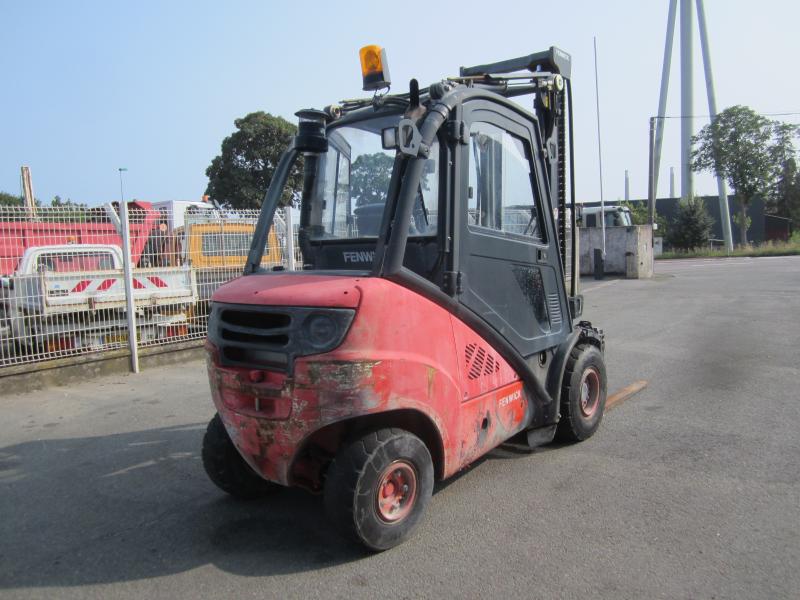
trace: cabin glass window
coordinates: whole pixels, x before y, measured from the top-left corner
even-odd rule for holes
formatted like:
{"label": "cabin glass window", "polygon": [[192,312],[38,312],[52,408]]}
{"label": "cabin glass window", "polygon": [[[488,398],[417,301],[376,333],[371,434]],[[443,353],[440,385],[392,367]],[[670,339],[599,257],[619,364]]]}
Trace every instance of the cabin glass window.
{"label": "cabin glass window", "polygon": [[345,239],[377,237],[387,197],[388,188],[394,164],[394,150],[383,149],[381,141],[381,129],[398,121],[399,117],[394,116],[389,118],[373,119],[336,128],[329,133],[329,150],[320,156],[308,196],[311,203],[309,212],[310,222],[304,226],[311,239]]}
{"label": "cabin glass window", "polygon": [[70,272],[101,271],[114,269],[114,263],[113,256],[110,252],[96,251],[88,251],[84,252],[70,252],[44,253],[38,256],[36,263],[37,271],[42,272],[54,272],[61,273]]}
{"label": "cabin glass window", "polygon": [[542,241],[543,237],[540,200],[538,195],[532,168],[530,147],[527,142],[496,126],[488,123],[479,122],[472,125],[470,131],[469,157],[468,223],[472,227],[485,228]]}

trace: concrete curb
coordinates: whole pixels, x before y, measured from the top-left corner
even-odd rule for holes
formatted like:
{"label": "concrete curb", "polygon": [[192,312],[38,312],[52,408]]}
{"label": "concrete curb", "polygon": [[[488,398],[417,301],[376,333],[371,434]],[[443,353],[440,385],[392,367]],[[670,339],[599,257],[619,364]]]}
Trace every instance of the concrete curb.
{"label": "concrete curb", "polygon": [[[59,385],[67,385],[103,375],[130,372],[130,352],[126,349],[94,353],[34,363],[4,367],[0,370],[0,394],[31,392]],[[192,341],[139,349],[140,370],[144,371],[153,367],[204,359],[203,340]]]}

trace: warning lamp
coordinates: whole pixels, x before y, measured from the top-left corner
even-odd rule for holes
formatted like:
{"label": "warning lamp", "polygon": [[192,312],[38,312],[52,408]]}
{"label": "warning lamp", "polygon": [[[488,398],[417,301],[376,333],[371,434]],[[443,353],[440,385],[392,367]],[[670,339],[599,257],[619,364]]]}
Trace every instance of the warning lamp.
{"label": "warning lamp", "polygon": [[384,49],[376,45],[368,45],[361,48],[359,52],[362,74],[364,91],[378,90],[384,88],[388,88],[391,84],[386,53]]}
{"label": "warning lamp", "polygon": [[327,152],[328,144],[326,136],[326,113],[318,110],[310,109],[305,109],[294,114],[299,118],[297,135],[296,133],[294,146],[299,152],[320,153]]}

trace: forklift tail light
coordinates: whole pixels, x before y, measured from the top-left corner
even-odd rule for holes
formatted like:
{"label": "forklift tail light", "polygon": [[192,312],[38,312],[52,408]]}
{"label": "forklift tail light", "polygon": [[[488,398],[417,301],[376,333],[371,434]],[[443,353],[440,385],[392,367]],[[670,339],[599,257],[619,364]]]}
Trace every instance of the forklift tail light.
{"label": "forklift tail light", "polygon": [[361,48],[359,52],[361,66],[364,91],[378,90],[389,87],[391,82],[388,69],[388,64],[385,50],[379,46],[375,45],[368,45]]}

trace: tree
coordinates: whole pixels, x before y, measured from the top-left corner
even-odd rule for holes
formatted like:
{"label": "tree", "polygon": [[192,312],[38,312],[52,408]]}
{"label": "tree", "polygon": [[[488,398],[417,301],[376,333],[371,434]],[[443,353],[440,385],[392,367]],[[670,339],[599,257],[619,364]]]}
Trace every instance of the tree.
{"label": "tree", "polygon": [[742,244],[747,244],[747,210],[750,202],[754,197],[767,194],[772,186],[775,173],[770,148],[775,123],[746,107],[737,105],[724,110],[708,125],[692,138],[692,143],[696,146],[691,155],[692,170],[710,172],[725,179],[734,191],[739,205],[740,240]]}
{"label": "tree", "polygon": [[649,209],[646,202],[641,202],[621,201],[619,206],[628,208],[630,212],[633,225],[640,225],[649,224]]}
{"label": "tree", "polygon": [[23,199],[21,196],[17,196],[10,194],[6,192],[0,192],[0,206],[23,206]]}
{"label": "tree", "polygon": [[52,221],[81,222],[85,222],[88,218],[91,211],[86,204],[75,202],[70,199],[63,200],[60,196],[56,195],[51,201],[50,208],[58,210],[47,210],[41,211],[39,218],[43,220]]}
{"label": "tree", "polygon": [[713,224],[713,220],[708,213],[702,198],[689,198],[681,200],[674,220],[670,227],[667,239],[668,243],[674,247],[685,250],[702,247],[708,244]]}
{"label": "tree", "polygon": [[771,213],[779,216],[789,218],[800,224],[797,220],[800,216],[800,173],[795,159],[790,157],[781,167],[770,195],[768,207]]}
{"label": "tree", "polygon": [[[650,223],[649,208],[646,202],[621,201],[620,206],[626,207],[630,210],[632,223],[635,225],[646,225]],[[668,235],[668,222],[666,217],[656,212],[656,237],[661,237],[666,238]]]}
{"label": "tree", "polygon": [[51,202],[51,207],[62,208],[66,208],[87,209],[87,204],[75,202],[70,199],[63,200],[59,195],[55,195]]}
{"label": "tree", "polygon": [[794,141],[798,133],[798,125],[783,123],[776,123],[773,128],[775,141],[771,147],[770,152],[774,170],[774,182],[769,194],[767,207],[773,214],[792,219],[797,223],[797,219],[800,218],[800,175],[798,171]]}
{"label": "tree", "polygon": [[394,158],[382,152],[377,152],[372,154],[363,154],[358,156],[352,165],[350,176],[351,196],[356,200],[356,206],[385,202],[393,168]]}
{"label": "tree", "polygon": [[[221,154],[214,158],[206,171],[209,182],[205,193],[222,204],[237,208],[260,208],[265,193],[274,174],[281,155],[287,147],[296,131],[296,126],[282,118],[258,111],[234,121],[236,131],[222,141]],[[302,165],[298,160],[293,168],[281,198],[281,205],[288,205],[298,198],[302,184]]]}

